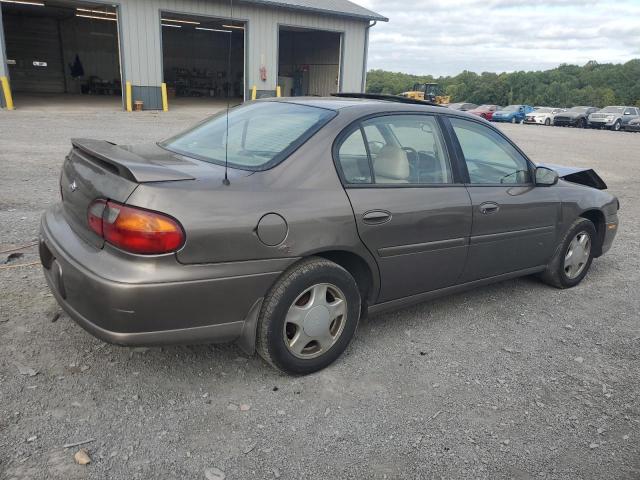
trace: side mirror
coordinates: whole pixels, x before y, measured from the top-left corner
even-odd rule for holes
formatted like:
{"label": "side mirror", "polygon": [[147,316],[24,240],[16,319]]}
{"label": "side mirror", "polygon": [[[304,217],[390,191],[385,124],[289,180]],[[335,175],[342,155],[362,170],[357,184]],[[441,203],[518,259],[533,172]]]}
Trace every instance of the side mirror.
{"label": "side mirror", "polygon": [[557,184],[559,180],[559,176],[557,172],[551,169],[544,167],[537,167],[535,171],[535,180],[536,186],[552,186]]}

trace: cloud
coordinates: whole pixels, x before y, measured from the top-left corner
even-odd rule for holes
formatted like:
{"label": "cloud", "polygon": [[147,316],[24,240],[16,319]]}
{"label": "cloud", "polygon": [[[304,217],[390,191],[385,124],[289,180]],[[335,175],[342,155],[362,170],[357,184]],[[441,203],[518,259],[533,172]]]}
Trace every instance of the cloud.
{"label": "cloud", "polygon": [[398,0],[355,0],[360,4],[388,17],[390,23],[378,23],[370,32],[369,67],[411,73],[441,75],[457,74],[463,70],[496,72],[552,68],[562,63],[583,64],[590,60],[601,62],[624,62],[638,57],[640,50],[640,2],[636,0],[501,0],[461,0],[446,2],[435,2],[431,0],[416,0],[409,2]]}

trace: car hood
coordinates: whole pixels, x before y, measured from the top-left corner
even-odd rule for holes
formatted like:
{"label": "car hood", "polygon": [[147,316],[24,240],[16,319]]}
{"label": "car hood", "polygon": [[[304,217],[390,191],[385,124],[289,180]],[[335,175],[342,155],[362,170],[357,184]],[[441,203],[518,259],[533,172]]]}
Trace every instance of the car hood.
{"label": "car hood", "polygon": [[601,177],[592,168],[570,167],[545,163],[537,163],[537,166],[545,167],[556,171],[561,178],[567,181],[591,187],[600,190],[607,190],[607,185]]}

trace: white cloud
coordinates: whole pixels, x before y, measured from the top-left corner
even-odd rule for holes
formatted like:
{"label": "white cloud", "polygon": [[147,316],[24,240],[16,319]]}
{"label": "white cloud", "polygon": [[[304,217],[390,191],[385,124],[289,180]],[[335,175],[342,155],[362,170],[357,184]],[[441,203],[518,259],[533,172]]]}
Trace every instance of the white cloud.
{"label": "white cloud", "polygon": [[370,32],[369,67],[411,73],[441,75],[455,74],[464,70],[496,72],[552,68],[562,63],[583,64],[590,60],[606,63],[624,62],[640,56],[640,0],[491,0],[462,0],[443,2],[431,0],[415,0],[411,2],[396,0],[356,0],[356,2],[389,18],[389,23],[379,22]]}

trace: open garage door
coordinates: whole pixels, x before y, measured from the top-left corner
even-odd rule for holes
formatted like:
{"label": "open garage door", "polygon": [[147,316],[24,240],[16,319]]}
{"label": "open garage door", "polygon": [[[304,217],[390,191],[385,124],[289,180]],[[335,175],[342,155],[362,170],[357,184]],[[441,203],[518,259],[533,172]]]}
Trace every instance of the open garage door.
{"label": "open garage door", "polygon": [[[163,12],[161,16],[164,83],[166,82],[170,108],[185,106],[219,106],[226,105],[228,98],[233,105],[243,102],[245,91],[245,24],[217,18],[178,15],[174,13]],[[229,49],[231,45],[231,61],[229,70]]]}
{"label": "open garage door", "polygon": [[100,108],[119,109],[122,105],[122,87],[119,51],[117,9],[111,6],[61,1],[18,1],[2,0],[2,10],[8,69],[16,108],[53,108],[62,110],[72,108]]}
{"label": "open garage door", "polygon": [[280,27],[279,33],[278,80],[283,96],[327,96],[340,90],[341,47],[342,33],[286,27]]}

